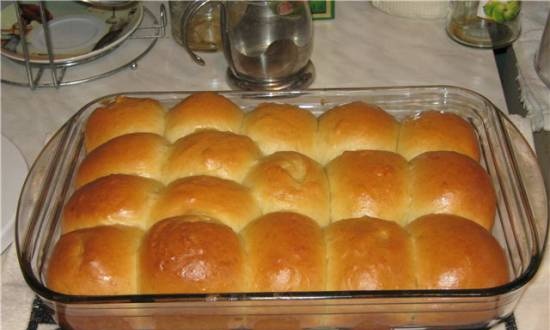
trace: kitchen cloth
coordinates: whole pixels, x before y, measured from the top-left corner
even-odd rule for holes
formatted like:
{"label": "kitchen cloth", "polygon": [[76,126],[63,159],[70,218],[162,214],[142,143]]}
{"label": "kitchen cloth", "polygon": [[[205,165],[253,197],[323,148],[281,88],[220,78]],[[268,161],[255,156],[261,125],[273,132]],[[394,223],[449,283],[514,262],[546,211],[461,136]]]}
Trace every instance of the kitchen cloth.
{"label": "kitchen cloth", "polygon": [[543,129],[550,130],[550,88],[544,84],[538,75],[535,69],[535,55],[539,47],[543,32],[546,20],[550,11],[550,1],[526,1],[522,2],[521,21],[521,26],[522,30],[520,36],[513,45],[513,49],[517,58],[518,80],[521,91],[521,99],[524,106],[528,113],[526,117],[530,119],[532,128],[535,131]]}
{"label": "kitchen cloth", "polygon": [[[1,312],[0,329],[4,330],[27,330],[29,323],[32,307],[32,303],[34,299],[35,295],[24,280],[18,263],[15,245],[13,244],[1,255],[1,282],[2,286],[1,291]],[[46,324],[39,324],[36,330],[53,330],[58,329],[58,325]]]}

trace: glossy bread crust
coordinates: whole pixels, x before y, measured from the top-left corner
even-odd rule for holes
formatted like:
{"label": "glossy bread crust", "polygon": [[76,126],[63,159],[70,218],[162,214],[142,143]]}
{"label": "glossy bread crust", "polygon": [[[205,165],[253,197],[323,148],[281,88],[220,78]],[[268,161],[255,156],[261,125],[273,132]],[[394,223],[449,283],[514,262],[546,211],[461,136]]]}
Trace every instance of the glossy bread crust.
{"label": "glossy bread crust", "polygon": [[163,185],[157,181],[138,176],[119,174],[114,174],[100,178],[85,185],[72,194],[64,209],[62,227],[62,234],[79,229],[103,225],[122,225],[138,227],[144,230],[147,229],[152,206],[155,204]]}
{"label": "glossy bread crust", "polygon": [[309,218],[296,213],[286,212],[275,212],[263,216],[252,223],[245,229],[242,235],[245,243],[247,254],[247,281],[249,291],[255,292],[319,291],[325,290],[325,250],[323,237],[321,229],[316,222]]}
{"label": "glossy bread crust", "polygon": [[165,129],[165,111],[159,101],[148,98],[135,98],[120,96],[110,103],[94,111],[87,120],[85,131],[85,142],[86,150],[89,152],[108,141],[116,137],[127,134],[136,133],[150,133],[162,135]]}
{"label": "glossy bread crust", "polygon": [[399,131],[399,126],[397,120],[378,106],[359,101],[354,102],[334,107],[322,114],[319,118],[318,145],[318,159],[321,164],[326,164],[346,151],[363,150],[379,150],[395,152],[396,150]]}
{"label": "glossy bread crust", "polygon": [[480,152],[478,143],[478,139],[471,124],[456,114],[433,111],[427,111],[405,118],[401,123],[400,134],[397,152],[404,156],[408,161],[423,153],[431,151],[453,151],[467,156],[478,162],[480,159]]}
{"label": "glossy bread crust", "polygon": [[409,221],[424,215],[434,213],[448,213],[464,217],[476,222],[488,230],[492,229],[496,213],[496,195],[490,177],[481,165],[469,157],[455,152],[443,151],[427,152],[416,157],[410,162],[411,169],[410,173],[411,183],[410,195],[412,198],[408,214]]}
{"label": "glossy bread crust", "polygon": [[331,221],[335,222],[344,219],[366,216],[395,221],[404,224],[406,211],[410,201],[408,174],[408,165],[404,158],[398,154],[386,151],[368,150],[346,151],[327,165],[326,169],[331,192]]}
{"label": "glossy bread crust", "polygon": [[229,132],[224,132],[213,130],[204,130],[186,136],[176,141],[166,161],[163,172],[165,182],[171,182],[179,178],[197,175],[209,175],[231,180],[241,182],[247,173],[260,157],[261,153],[258,147],[249,137]]}
{"label": "glossy bread crust", "polygon": [[169,146],[167,142],[163,137],[156,134],[146,133],[133,133],[120,136],[113,139],[93,150],[82,162],[76,176],[75,183],[77,188],[96,179],[112,174],[124,174],[135,175],[162,181],[162,167],[168,154]]}
{"label": "glossy bread crust", "polygon": [[417,285],[418,289],[467,289],[495,287],[507,283],[510,277],[506,257],[502,248],[493,236],[481,226],[469,220],[457,216],[442,214],[432,214],[418,218],[406,227],[413,241]]}
{"label": "glossy bread crust", "polygon": [[222,292],[236,292],[244,290],[244,255],[239,238],[230,228],[205,217],[193,216],[184,216],[166,219],[155,224],[147,233],[142,244],[139,267],[140,278],[140,293],[173,293],[188,292],[199,293]]}
{"label": "glossy bread crust", "polygon": [[161,193],[158,201],[153,208],[151,216],[151,224],[162,220],[166,218],[183,215],[202,215],[217,219],[238,232],[250,222],[261,215],[261,212],[248,188],[233,181],[210,176],[194,176],[183,178],[175,181],[169,185]]}
{"label": "glossy bread crust", "polygon": [[111,295],[134,294],[138,291],[137,286],[137,255],[143,235],[143,231],[134,227],[114,225],[110,226],[100,226],[78,230],[61,236],[49,260],[46,276],[46,281],[50,289],[62,293],[72,295]]}
{"label": "glossy bread crust", "polygon": [[311,158],[315,158],[315,149],[317,125],[317,121],[314,115],[308,111],[289,104],[269,103],[261,103],[253,110],[246,114],[243,124],[242,133],[249,136],[257,143],[264,154],[268,155],[278,151],[295,151],[303,154]]}
{"label": "glossy bread crust", "polygon": [[299,153],[290,151],[284,151],[275,153],[261,159],[257,165],[250,170],[244,182],[250,189],[254,197],[264,214],[279,211],[291,211],[305,215],[313,219],[321,226],[328,225],[330,216],[329,203],[330,199],[328,181],[323,168],[315,161]]}
{"label": "glossy bread crust", "polygon": [[170,142],[174,142],[181,138],[198,130],[211,129],[238,133],[241,127],[244,114],[240,108],[230,100],[223,96],[213,92],[198,92],[189,96],[170,109],[166,115],[166,127],[165,136]]}
{"label": "glossy bread crust", "polygon": [[332,224],[325,229],[325,237],[327,248],[327,290],[401,290],[416,289],[416,284],[412,245],[407,232],[395,222],[366,217],[352,219],[346,219]]}

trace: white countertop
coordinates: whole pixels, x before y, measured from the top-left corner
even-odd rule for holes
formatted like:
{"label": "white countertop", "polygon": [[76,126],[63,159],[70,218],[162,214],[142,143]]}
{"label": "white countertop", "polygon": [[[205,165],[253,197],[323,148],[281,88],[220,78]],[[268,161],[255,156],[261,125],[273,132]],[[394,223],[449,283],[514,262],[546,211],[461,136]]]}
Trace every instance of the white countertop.
{"label": "white countertop", "polygon": [[[315,44],[312,59],[316,69],[316,79],[310,88],[427,85],[455,85],[473,90],[485,96],[506,113],[506,104],[494,56],[492,50],[473,49],[458,44],[447,37],[444,27],[444,20],[418,20],[390,16],[379,11],[366,2],[337,2],[336,7],[336,20],[315,21]],[[225,90],[229,88],[225,81],[226,63],[221,53],[203,54],[207,64],[204,68],[194,64],[184,50],[171,39],[168,31],[166,38],[160,40],[152,51],[139,62],[137,71],[126,70],[107,78],[79,85],[63,87],[57,90],[48,88],[32,91],[28,88],[1,84],[2,134],[12,140],[21,150],[28,163],[32,164],[47,138],[73,114],[91,100],[107,94],[131,91],[200,90]],[[548,316],[548,269],[544,278],[537,278],[536,290],[528,290],[520,302],[516,314],[519,330],[549,329]],[[28,315],[19,315],[25,322]],[[158,8],[158,3],[154,3],[152,8]]]}

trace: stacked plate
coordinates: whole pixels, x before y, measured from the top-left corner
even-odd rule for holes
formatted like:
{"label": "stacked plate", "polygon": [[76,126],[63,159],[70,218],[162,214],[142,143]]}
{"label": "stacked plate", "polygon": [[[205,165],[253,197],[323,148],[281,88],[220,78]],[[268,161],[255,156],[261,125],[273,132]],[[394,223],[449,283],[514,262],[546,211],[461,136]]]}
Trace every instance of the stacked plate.
{"label": "stacked plate", "polygon": [[[143,17],[143,7],[139,2],[122,7],[104,7],[92,6],[82,2],[56,1],[46,3],[48,21],[55,64],[65,64],[97,57],[115,48],[128,38],[139,26]],[[42,21],[38,4],[34,2],[26,2],[20,6],[25,28],[25,37],[29,51],[31,63],[40,64],[45,64],[49,63],[46,33]],[[1,12],[2,26],[2,41],[1,54],[13,60],[20,61],[25,60],[22,40],[14,2],[3,8]]]}

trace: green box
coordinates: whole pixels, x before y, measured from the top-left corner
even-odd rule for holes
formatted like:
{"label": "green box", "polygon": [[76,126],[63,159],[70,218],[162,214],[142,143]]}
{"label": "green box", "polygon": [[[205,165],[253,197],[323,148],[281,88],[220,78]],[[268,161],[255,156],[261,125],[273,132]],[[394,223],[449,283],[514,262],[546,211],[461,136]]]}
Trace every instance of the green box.
{"label": "green box", "polygon": [[335,19],[335,0],[320,1],[316,0],[308,0],[311,11],[313,20],[330,19]]}

